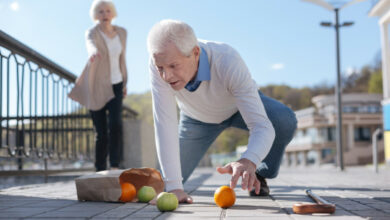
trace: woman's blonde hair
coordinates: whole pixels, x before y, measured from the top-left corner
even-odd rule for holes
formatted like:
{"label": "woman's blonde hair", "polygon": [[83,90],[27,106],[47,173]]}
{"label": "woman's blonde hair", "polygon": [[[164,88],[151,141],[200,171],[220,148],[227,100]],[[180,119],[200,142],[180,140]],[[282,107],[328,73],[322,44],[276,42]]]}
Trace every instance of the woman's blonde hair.
{"label": "woman's blonde hair", "polygon": [[91,6],[90,11],[90,15],[91,19],[95,22],[98,20],[97,18],[99,7],[103,4],[107,4],[109,6],[114,17],[114,18],[117,17],[117,12],[115,6],[111,0],[94,0]]}

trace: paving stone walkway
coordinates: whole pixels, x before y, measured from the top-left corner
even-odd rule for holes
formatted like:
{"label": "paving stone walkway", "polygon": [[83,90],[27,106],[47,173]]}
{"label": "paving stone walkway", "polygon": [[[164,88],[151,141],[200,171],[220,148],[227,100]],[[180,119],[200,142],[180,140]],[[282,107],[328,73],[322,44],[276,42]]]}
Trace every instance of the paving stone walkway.
{"label": "paving stone walkway", "polygon": [[[390,168],[382,168],[377,175],[369,168],[365,167],[347,168],[343,173],[331,167],[315,168],[282,168],[278,177],[268,181],[271,188],[271,196],[258,198],[249,197],[246,191],[236,188],[236,204],[228,209],[222,209],[216,206],[213,201],[213,193],[219,186],[228,184],[230,176],[217,174],[213,168],[200,168],[196,170],[190,179],[185,185],[185,190],[191,194],[194,200],[194,204],[188,205],[181,205],[173,212],[162,213],[154,206],[141,203],[126,203],[78,202],[74,181],[66,181],[54,183],[29,185],[0,189],[0,219],[57,219],[159,219],[183,219],[187,220],[196,219],[273,219],[277,220],[292,219],[367,219],[390,220]],[[309,188],[326,200],[336,205],[336,212],[332,214],[313,214],[303,215],[293,214],[292,205],[298,202],[313,202],[305,195],[305,190]]]}

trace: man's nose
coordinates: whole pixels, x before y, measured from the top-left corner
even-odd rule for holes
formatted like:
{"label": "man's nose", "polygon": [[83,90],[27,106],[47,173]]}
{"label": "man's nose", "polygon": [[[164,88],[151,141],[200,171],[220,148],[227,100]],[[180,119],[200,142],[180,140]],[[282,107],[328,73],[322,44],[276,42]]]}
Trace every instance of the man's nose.
{"label": "man's nose", "polygon": [[170,81],[170,80],[173,76],[172,72],[170,71],[164,70],[163,73],[163,79],[168,82]]}

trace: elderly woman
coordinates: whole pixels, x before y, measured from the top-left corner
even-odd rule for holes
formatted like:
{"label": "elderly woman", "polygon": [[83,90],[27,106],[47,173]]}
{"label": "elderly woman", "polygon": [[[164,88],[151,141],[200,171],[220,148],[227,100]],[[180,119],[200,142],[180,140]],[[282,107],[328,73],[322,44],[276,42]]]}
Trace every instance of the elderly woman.
{"label": "elderly woman", "polygon": [[[70,93],[69,97],[89,109],[91,114],[96,134],[96,151],[95,166],[97,171],[103,170],[107,170],[107,154],[109,154],[110,169],[118,169],[121,156],[123,141],[121,112],[122,104],[122,100],[126,93],[127,72],[125,60],[126,44],[126,30],[118,26],[112,25],[112,21],[117,15],[114,4],[109,0],[95,0],[92,4],[90,11],[91,18],[97,24],[86,32],[86,43],[89,59],[82,73],[76,82],[74,87]],[[106,113],[108,110],[108,127]]]}

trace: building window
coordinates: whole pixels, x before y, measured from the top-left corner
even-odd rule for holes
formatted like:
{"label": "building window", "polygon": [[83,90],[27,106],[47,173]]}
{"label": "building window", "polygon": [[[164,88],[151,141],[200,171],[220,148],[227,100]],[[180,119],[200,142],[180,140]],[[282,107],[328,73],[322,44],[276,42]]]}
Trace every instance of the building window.
{"label": "building window", "polygon": [[354,140],[357,141],[370,141],[371,139],[371,133],[370,128],[366,127],[356,127],[354,130]]}
{"label": "building window", "polygon": [[321,142],[321,140],[319,136],[319,132],[317,128],[309,128],[306,130],[306,134],[305,136],[309,138],[310,138],[311,142],[313,143],[317,143]]}
{"label": "building window", "polygon": [[327,141],[335,141],[336,139],[336,128],[334,127],[328,127],[327,130]]}
{"label": "building window", "polygon": [[343,106],[343,112],[346,113],[380,113],[381,111],[381,110],[380,106],[374,105],[355,106],[350,106],[346,105],[347,106]]}
{"label": "building window", "polygon": [[[321,152],[321,159],[325,159],[332,156],[333,155],[335,155],[335,153],[333,149],[322,149]],[[332,162],[334,160],[333,158]]]}
{"label": "building window", "polygon": [[366,106],[359,106],[358,108],[358,112],[361,113],[367,113],[368,111],[368,107]]}
{"label": "building window", "polygon": [[380,113],[381,112],[381,108],[379,106],[371,105],[372,106],[368,106],[368,112],[371,113]]}
{"label": "building window", "polygon": [[344,106],[343,108],[343,112],[346,113],[353,113],[357,111],[356,108],[357,107],[349,106]]}

